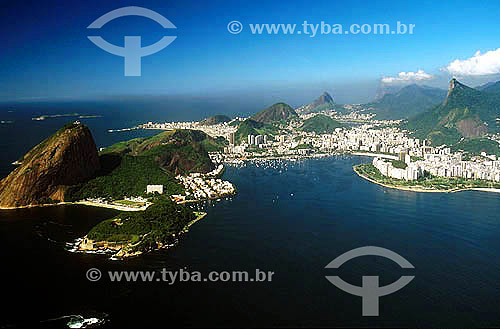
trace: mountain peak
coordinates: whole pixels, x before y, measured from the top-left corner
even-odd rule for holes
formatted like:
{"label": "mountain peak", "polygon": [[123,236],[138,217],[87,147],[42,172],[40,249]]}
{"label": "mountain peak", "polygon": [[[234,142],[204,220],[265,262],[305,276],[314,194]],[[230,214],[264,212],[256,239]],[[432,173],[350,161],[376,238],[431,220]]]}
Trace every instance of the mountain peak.
{"label": "mountain peak", "polygon": [[0,182],[0,207],[4,208],[34,205],[60,201],[64,201],[66,189],[70,186],[84,182],[91,178],[100,168],[97,148],[89,128],[78,122],[66,125],[36,146],[21,159],[22,164]]}
{"label": "mountain peak", "polygon": [[322,93],[320,97],[315,100],[311,105],[314,107],[326,104],[330,104],[334,103],[333,97],[327,92],[326,91]]}
{"label": "mountain peak", "polygon": [[304,106],[300,109],[305,113],[318,112],[324,110],[329,110],[334,108],[335,107],[335,103],[333,98],[328,92],[324,91],[321,95],[310,104]]}
{"label": "mountain peak", "polygon": [[291,118],[297,118],[298,116],[291,106],[285,103],[281,102],[273,105],[257,113],[251,117],[252,120],[263,123],[268,123],[276,121],[287,120]]}
{"label": "mountain peak", "polygon": [[472,138],[481,137],[490,132],[494,133],[498,131],[496,120],[498,116],[499,101],[496,95],[492,95],[467,86],[461,83],[456,79],[451,79],[449,87],[448,94],[445,101],[440,105],[413,118],[408,121],[407,129],[414,131],[419,138],[431,139],[433,145],[451,145],[458,142],[462,138]]}
{"label": "mountain peak", "polygon": [[464,86],[455,78],[454,78],[450,80],[449,89],[450,90],[451,90],[457,87]]}
{"label": "mountain peak", "polygon": [[449,88],[448,92],[450,93],[451,91],[456,90],[473,89],[465,85],[460,82],[455,78],[454,78],[450,80]]}
{"label": "mountain peak", "polygon": [[476,96],[482,93],[478,91],[461,83],[455,78],[454,78],[450,80],[450,82],[447,96],[443,104],[445,105],[455,98],[460,97],[467,95],[468,97],[472,97]]}

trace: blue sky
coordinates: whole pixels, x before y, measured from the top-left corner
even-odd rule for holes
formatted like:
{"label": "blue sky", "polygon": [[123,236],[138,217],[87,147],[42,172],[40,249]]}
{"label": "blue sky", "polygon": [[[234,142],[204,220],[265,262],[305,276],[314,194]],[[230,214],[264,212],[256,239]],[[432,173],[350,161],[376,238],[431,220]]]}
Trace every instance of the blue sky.
{"label": "blue sky", "polygon": [[[400,72],[415,72],[420,69],[434,77],[420,83],[444,87],[452,74],[439,70],[457,59],[466,60],[479,50],[483,53],[500,48],[498,12],[500,8],[499,1],[377,1],[165,1],[52,1],[34,2],[16,1],[2,10],[6,14],[1,21],[0,82],[0,100],[40,97],[56,98],[63,97],[89,98],[108,95],[152,94],[157,95],[232,93],[275,93],[295,95],[302,90],[313,93],[329,90],[342,102],[366,101],[372,98],[381,78],[395,76]],[[153,44],[166,34],[178,36],[176,40],[161,52],[142,58],[142,77],[127,77],[123,75],[123,58],[104,52],[86,38],[92,34],[86,27],[100,16],[114,9],[131,5],[145,7],[160,13],[177,26],[176,30],[165,30],[155,22],[143,17],[123,17],[106,24],[97,34],[109,42],[121,46],[125,35],[141,35],[143,45]],[[398,21],[416,26],[413,35],[318,35],[313,38],[306,35],[252,35],[247,24],[266,23],[302,24],[305,20],[317,24],[321,22],[343,25],[385,23],[393,25]],[[472,84],[497,79],[493,74],[464,75],[463,80]],[[227,23],[235,19],[243,23],[243,32],[234,36],[227,31]]]}

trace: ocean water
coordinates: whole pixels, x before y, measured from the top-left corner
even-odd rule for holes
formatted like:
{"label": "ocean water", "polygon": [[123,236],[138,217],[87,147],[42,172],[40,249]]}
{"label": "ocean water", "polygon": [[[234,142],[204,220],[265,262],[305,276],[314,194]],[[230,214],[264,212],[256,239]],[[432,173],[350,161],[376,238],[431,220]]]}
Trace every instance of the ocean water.
{"label": "ocean water", "polygon": [[[224,114],[233,117],[254,113],[268,105],[266,102],[233,96],[217,97],[200,97],[196,98],[180,96],[172,97],[158,97],[124,97],[106,98],[96,101],[75,100],[43,101],[18,103],[0,103],[0,177],[5,177],[16,167],[11,164],[18,159],[41,141],[55,132],[66,123],[79,120],[89,127],[98,147],[105,147],[121,141],[139,137],[146,137],[160,132],[151,130],[142,130],[108,133],[109,129],[129,128],[150,121],[156,122],[197,121],[215,114]],[[76,117],[63,117],[49,118],[42,121],[33,121],[32,118],[48,115],[72,114],[77,113],[81,115],[98,115],[103,117],[80,119]]]}
{"label": "ocean water", "polygon": [[[105,318],[107,327],[230,326],[317,326],[340,327],[378,326],[399,327],[500,327],[498,307],[500,300],[500,194],[470,191],[451,194],[417,193],[387,189],[358,178],[351,166],[371,160],[365,157],[337,156],[331,158],[252,164],[240,168],[228,167],[223,178],[234,182],[239,192],[234,198],[199,205],[209,214],[191,228],[174,247],[124,261],[110,261],[108,256],[73,253],[69,251],[71,242],[85,234],[94,224],[115,214],[114,210],[75,206],[63,206],[0,212],[0,247],[3,252],[0,275],[4,304],[0,318],[0,325],[64,326],[69,315]],[[207,274],[213,271],[274,271],[273,282],[178,282],[172,285],[165,282],[117,283],[104,278],[97,282],[89,282],[85,276],[88,268],[98,268],[104,273],[111,270],[187,270]],[[400,291],[380,299],[380,315],[376,317],[361,317],[361,298],[341,291],[324,278],[328,275],[338,275],[350,284],[361,285],[362,276],[379,275],[381,285],[389,284],[403,275],[414,275],[415,279]],[[363,246],[377,246],[387,248],[406,258],[416,268],[404,270],[391,261],[380,257],[359,257],[344,264],[339,270],[324,269],[329,262],[346,251]]]}

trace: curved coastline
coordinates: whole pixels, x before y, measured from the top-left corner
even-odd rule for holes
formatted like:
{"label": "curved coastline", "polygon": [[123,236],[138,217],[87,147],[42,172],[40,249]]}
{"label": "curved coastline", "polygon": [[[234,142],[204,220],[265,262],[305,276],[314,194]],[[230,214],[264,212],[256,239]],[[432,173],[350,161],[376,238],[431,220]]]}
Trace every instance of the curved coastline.
{"label": "curved coastline", "polygon": [[490,188],[485,187],[483,188],[478,187],[474,188],[468,188],[448,189],[446,190],[428,189],[416,187],[410,187],[390,185],[384,184],[376,181],[362,174],[357,170],[357,166],[353,166],[354,172],[360,177],[372,183],[388,188],[400,190],[413,192],[436,193],[454,193],[464,191],[478,191],[494,193],[500,193],[500,189]]}
{"label": "curved coastline", "polygon": [[0,207],[0,210],[9,210],[24,209],[41,207],[45,207],[58,206],[64,205],[77,204],[74,202],[58,202],[58,203],[38,204],[27,205],[23,206],[11,207]]}
{"label": "curved coastline", "polygon": [[[97,252],[112,253],[111,260],[121,260],[127,258],[138,256],[144,254],[144,251],[133,251],[133,248],[139,244],[141,240],[134,243],[129,242],[121,243],[117,243],[106,241],[97,241],[89,240],[86,235],[79,239],[75,251],[83,253],[95,253]],[[194,213],[196,217],[184,226],[182,230],[177,233],[172,235],[172,237],[180,236],[188,232],[190,227],[203,218],[208,214],[205,212],[200,212],[198,211]],[[157,242],[157,246],[154,250],[167,249],[173,245]],[[98,243],[102,245],[94,245],[94,243]],[[151,233],[147,233],[142,238],[146,236]]]}
{"label": "curved coastline", "polygon": [[0,210],[9,210],[24,209],[42,207],[48,207],[66,205],[82,205],[96,207],[113,209],[123,211],[142,211],[146,209],[143,207],[139,208],[125,207],[117,205],[109,204],[94,203],[89,201],[80,201],[70,202],[67,201],[63,202],[52,203],[42,204],[36,204],[23,206],[13,207],[0,207]]}

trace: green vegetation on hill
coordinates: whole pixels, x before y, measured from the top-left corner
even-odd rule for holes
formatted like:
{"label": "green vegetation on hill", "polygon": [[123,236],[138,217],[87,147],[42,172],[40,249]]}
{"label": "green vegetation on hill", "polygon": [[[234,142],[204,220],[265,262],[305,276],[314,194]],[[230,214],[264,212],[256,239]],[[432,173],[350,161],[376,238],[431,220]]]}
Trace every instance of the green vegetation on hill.
{"label": "green vegetation on hill", "polygon": [[498,132],[499,128],[496,119],[500,112],[500,98],[496,95],[481,92],[472,88],[466,86],[453,79],[450,83],[450,88],[446,100],[440,105],[436,107],[418,115],[407,122],[402,127],[413,132],[415,137],[422,139],[429,139],[434,146],[445,144],[452,145],[460,141],[462,137],[471,138],[480,137],[489,132]]}
{"label": "green vegetation on hill", "polygon": [[318,114],[313,117],[306,120],[304,122],[300,129],[306,132],[314,132],[317,134],[324,134],[331,133],[335,131],[335,129],[344,127],[344,125],[328,116],[322,114]]}
{"label": "green vegetation on hill", "polygon": [[263,123],[270,123],[279,121],[284,120],[294,119],[298,119],[298,115],[292,107],[287,104],[283,103],[277,103],[257,113],[249,118],[255,121]]}
{"label": "green vegetation on hill", "polygon": [[488,83],[488,84],[479,89],[480,90],[484,92],[491,93],[496,93],[496,94],[500,93],[500,81],[498,81],[496,82]]}
{"label": "green vegetation on hill", "polygon": [[164,194],[169,195],[183,193],[183,188],[175,179],[175,175],[193,172],[208,172],[215,168],[209,156],[207,151],[220,151],[226,143],[225,139],[214,139],[200,131],[186,130],[175,130],[161,133],[148,138],[138,138],[112,145],[101,152],[100,159],[102,170],[96,177],[87,182],[71,188],[66,192],[68,200],[75,200],[102,197],[110,199],[121,199],[126,196],[137,196],[144,195],[147,185],[164,185]]}
{"label": "green vegetation on hill", "polygon": [[262,135],[273,136],[277,134],[279,130],[275,125],[271,124],[267,124],[260,122],[255,121],[251,119],[247,119],[241,123],[238,129],[235,133],[235,140],[237,144],[247,140],[247,135]]}
{"label": "green vegetation on hill", "polygon": [[407,168],[407,164],[405,162],[398,160],[390,160],[390,161],[392,164],[394,168],[402,169],[406,169]]}
{"label": "green vegetation on hill", "polygon": [[240,125],[235,133],[235,139],[236,143],[240,143],[246,139],[248,135],[256,135],[258,134],[257,129],[263,128],[264,124],[250,119],[246,119],[248,120],[243,121]]}
{"label": "green vegetation on hill", "polygon": [[201,131],[193,130],[176,130],[174,131],[167,131],[143,140],[135,139],[127,143],[121,143],[104,150],[103,153],[116,152],[128,154],[136,156],[154,156],[156,161],[161,168],[176,174],[194,172],[207,172],[213,170],[214,167],[209,157],[207,152],[221,152],[228,142],[223,137],[213,138]]}
{"label": "green vegetation on hill", "polygon": [[202,145],[207,152],[221,152],[225,149],[223,148],[228,145],[229,141],[223,137],[219,136],[213,139],[206,139],[201,142]]}
{"label": "green vegetation on hill", "polygon": [[500,146],[498,142],[485,138],[478,138],[474,139],[467,139],[463,140],[456,144],[452,146],[452,152],[460,151],[464,151],[469,153],[473,155],[479,155],[483,152],[485,152],[489,155],[495,155],[500,156]]}
{"label": "green vegetation on hill", "polygon": [[164,186],[164,193],[168,195],[181,193],[184,191],[183,186],[176,181],[173,174],[160,168],[152,156],[135,156],[119,154],[105,154],[100,156],[101,165],[104,171],[97,177],[85,183],[73,187],[67,191],[66,200],[73,201],[89,198],[96,198],[101,197],[113,200],[122,199],[126,196],[144,196],[146,191],[146,187],[151,184]]}
{"label": "green vegetation on hill", "polygon": [[[195,130],[189,130],[177,129],[179,130],[166,131],[148,138],[137,138],[117,143],[110,146],[101,151],[100,154],[119,153],[134,155],[150,155],[158,151],[157,146],[171,144],[175,146],[181,146],[191,144],[202,144],[206,152],[218,152],[222,151],[227,142],[223,137],[213,138],[201,131]],[[156,149],[151,152],[147,152],[152,149]]]}
{"label": "green vegetation on hill", "polygon": [[[103,149],[100,153],[100,155],[114,153],[133,153],[133,155],[138,148],[138,146],[146,140],[146,138],[137,138],[126,141],[119,142],[112,145]],[[164,134],[166,133],[162,133],[159,135]]]}
{"label": "green vegetation on hill", "polygon": [[160,196],[155,199],[153,204],[144,211],[138,212],[124,212],[119,214],[113,218],[104,221],[95,226],[87,235],[88,238],[95,241],[102,241],[128,243],[134,243],[131,251],[148,251],[156,249],[159,243],[166,244],[174,242],[175,236],[183,230],[197,216],[189,208],[183,205],[178,205],[163,196]]}
{"label": "green vegetation on hill", "polygon": [[376,108],[372,112],[376,114],[376,119],[385,120],[391,120],[409,118],[418,114],[443,102],[446,96],[446,90],[413,84],[408,86],[407,86],[394,93],[387,93],[381,98],[373,102],[366,104],[366,106]]}

